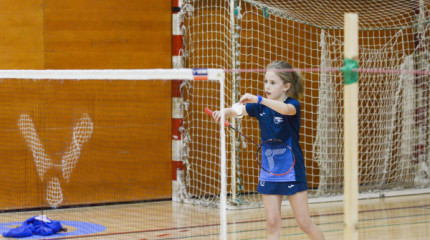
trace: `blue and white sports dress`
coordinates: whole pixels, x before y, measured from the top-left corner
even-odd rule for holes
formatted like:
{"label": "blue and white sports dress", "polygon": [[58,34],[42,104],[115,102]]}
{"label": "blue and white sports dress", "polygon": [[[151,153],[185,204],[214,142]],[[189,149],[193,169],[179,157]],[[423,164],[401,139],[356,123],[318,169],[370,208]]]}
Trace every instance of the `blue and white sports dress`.
{"label": "blue and white sports dress", "polygon": [[[257,118],[259,122],[261,134],[261,143],[269,139],[278,139],[283,141],[292,148],[296,162],[293,169],[287,174],[283,176],[275,176],[261,170],[259,178],[259,182],[279,182],[298,183],[305,184],[307,189],[306,171],[304,163],[303,154],[299,142],[299,134],[301,123],[300,103],[298,100],[288,97],[284,102],[284,103],[293,105],[296,109],[296,115],[292,116],[281,114],[262,104],[252,103],[246,104],[246,110],[249,116]],[[286,161],[292,161],[292,159],[286,159]]]}

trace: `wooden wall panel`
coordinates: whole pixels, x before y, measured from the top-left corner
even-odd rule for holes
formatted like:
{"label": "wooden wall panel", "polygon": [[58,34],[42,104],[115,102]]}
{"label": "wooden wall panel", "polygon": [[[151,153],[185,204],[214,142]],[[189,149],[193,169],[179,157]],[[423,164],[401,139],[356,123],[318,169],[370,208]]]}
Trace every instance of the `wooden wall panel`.
{"label": "wooden wall panel", "polygon": [[171,1],[141,0],[124,1],[114,0],[106,0],[102,1],[90,0],[62,1],[52,0],[46,0],[45,19],[46,68],[51,69],[67,68],[80,69],[106,69],[110,68],[115,69],[121,68],[125,69],[136,68],[169,68],[171,63]]}
{"label": "wooden wall panel", "polygon": [[[164,109],[170,105],[170,91],[148,91],[148,89],[169,88],[171,82],[165,81],[61,81],[3,80],[0,94],[5,97],[0,100],[1,141],[0,152],[1,159],[0,184],[5,187],[0,189],[0,194],[10,197],[0,199],[0,209],[23,208],[46,206],[46,185],[53,176],[59,178],[64,199],[62,205],[70,205],[171,198],[171,145],[170,112]],[[71,145],[74,129],[77,123],[87,113],[93,124],[93,131],[88,141],[83,144],[69,181],[63,176],[62,160]],[[33,121],[36,133],[42,145],[39,151],[44,151],[50,163],[59,167],[52,166],[42,177],[38,176],[34,153],[18,124],[20,117],[24,114],[28,115]]]}
{"label": "wooden wall panel", "polygon": [[[0,195],[9,197],[0,199],[0,209],[17,209],[49,206],[46,201],[46,186],[50,178],[59,177],[64,200],[60,206],[171,198],[171,81],[61,81],[3,80],[0,89],[0,129],[1,183]],[[26,6],[8,0],[0,2],[0,11],[9,19],[0,21],[5,33],[11,29],[9,38],[0,38],[0,48],[7,58],[0,59],[0,68],[45,69],[116,69],[171,68],[171,1],[139,0],[122,1],[117,0],[24,1]],[[95,125],[90,140],[82,146],[82,151],[69,181],[62,176],[61,160],[70,146],[74,127],[83,114],[87,114]],[[37,133],[49,158],[60,167],[51,167],[42,178],[38,176],[33,154],[18,126],[18,120],[22,114],[28,114],[34,122]],[[19,11],[26,14],[16,16]]]}
{"label": "wooden wall panel", "polygon": [[43,0],[27,0],[23,1],[7,0],[2,0],[0,3],[0,29],[3,29],[0,33],[0,69],[43,69],[44,65],[43,31]]}

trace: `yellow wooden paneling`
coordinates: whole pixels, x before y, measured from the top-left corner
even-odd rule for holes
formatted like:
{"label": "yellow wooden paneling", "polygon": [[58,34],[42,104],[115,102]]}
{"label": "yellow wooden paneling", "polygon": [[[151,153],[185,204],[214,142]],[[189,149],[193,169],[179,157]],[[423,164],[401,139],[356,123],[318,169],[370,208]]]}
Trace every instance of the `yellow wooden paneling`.
{"label": "yellow wooden paneling", "polygon": [[0,69],[43,69],[44,65],[43,28],[43,0],[28,0],[24,1],[2,0],[0,3],[0,14],[1,18],[0,23],[0,29],[3,29],[0,33]]}
{"label": "yellow wooden paneling", "polygon": [[65,1],[47,0],[45,11],[45,26],[46,68],[53,69],[72,69],[90,68],[94,69],[121,68],[169,68],[171,64],[171,2],[154,0],[146,1],[135,0],[126,2],[117,0],[103,1]]}
{"label": "yellow wooden paneling", "polygon": [[[49,206],[46,201],[46,185],[53,176],[59,178],[64,200],[61,205],[72,205],[171,198],[171,81],[59,81],[5,80],[1,82],[0,119],[0,150],[3,166],[0,170],[0,184],[6,187],[0,189],[0,194],[9,197],[0,199],[0,209],[16,209]],[[95,1],[62,1],[46,0],[18,2],[8,0],[0,2],[1,26],[4,34],[0,39],[0,69],[104,69],[171,68],[171,1],[148,1],[134,0],[125,2],[117,0]],[[69,182],[63,176],[61,161],[70,146],[74,126],[84,114],[88,114],[94,125],[92,136],[82,147],[78,162],[74,168]],[[38,176],[33,154],[18,126],[18,120],[22,114],[27,114],[32,118],[39,138],[48,157],[58,167],[51,167],[42,178]]]}

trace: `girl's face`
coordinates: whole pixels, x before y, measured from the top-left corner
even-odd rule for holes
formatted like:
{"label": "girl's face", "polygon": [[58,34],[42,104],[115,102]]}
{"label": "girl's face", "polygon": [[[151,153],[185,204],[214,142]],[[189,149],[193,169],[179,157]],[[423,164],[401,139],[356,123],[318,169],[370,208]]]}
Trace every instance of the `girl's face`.
{"label": "girl's face", "polygon": [[283,101],[286,99],[287,95],[286,96],[286,91],[290,88],[291,84],[289,83],[284,84],[281,78],[273,71],[268,70],[265,75],[264,82],[264,90],[267,98],[273,100]]}

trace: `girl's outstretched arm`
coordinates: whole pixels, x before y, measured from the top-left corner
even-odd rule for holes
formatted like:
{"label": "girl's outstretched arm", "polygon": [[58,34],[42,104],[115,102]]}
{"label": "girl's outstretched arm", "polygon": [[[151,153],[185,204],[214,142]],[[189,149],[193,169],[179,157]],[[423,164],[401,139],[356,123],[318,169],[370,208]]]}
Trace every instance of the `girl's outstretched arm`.
{"label": "girl's outstretched arm", "polygon": [[[296,108],[291,104],[287,104],[281,101],[269,99],[247,93],[241,97],[239,102],[243,104],[250,103],[258,103],[260,100],[260,104],[262,104],[274,110],[275,111],[280,113],[284,115],[295,115],[296,113]],[[261,98],[261,100],[258,99]]]}

